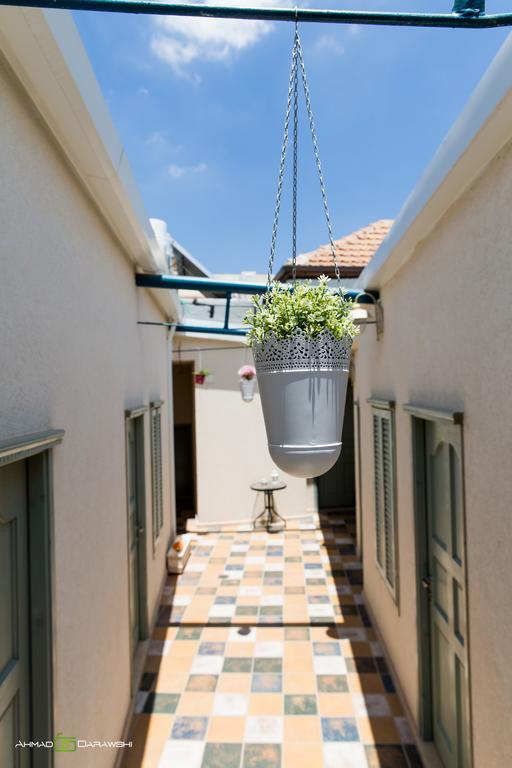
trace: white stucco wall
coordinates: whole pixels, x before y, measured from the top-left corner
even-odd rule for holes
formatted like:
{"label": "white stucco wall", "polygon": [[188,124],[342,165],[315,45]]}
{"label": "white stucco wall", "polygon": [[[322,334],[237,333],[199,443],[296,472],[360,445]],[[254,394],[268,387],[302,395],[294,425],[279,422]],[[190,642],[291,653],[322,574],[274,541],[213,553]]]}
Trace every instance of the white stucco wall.
{"label": "white stucco wall", "polygon": [[[175,336],[174,349],[211,348],[211,352],[173,354],[175,361],[194,360],[196,370],[201,367],[210,370],[212,375],[204,385],[195,387],[197,513],[198,523],[227,522],[246,522],[254,518],[263,508],[263,494],[256,494],[249,485],[264,478],[270,479],[274,465],[269,455],[259,394],[256,386],[254,400],[248,403],[242,400],[237,372],[243,364],[252,364],[252,355],[248,349],[215,349],[230,346],[230,342],[181,336]],[[275,493],[274,499],[279,513],[284,517],[297,517],[317,509],[314,482],[292,477],[279,471],[280,478],[287,483],[287,489]],[[239,340],[235,343],[239,347],[243,342]]]}
{"label": "white stucco wall", "polygon": [[[0,433],[3,439],[53,428],[65,429],[64,442],[54,450],[53,472],[55,551],[55,730],[84,739],[120,739],[130,700],[130,677],[125,446],[124,409],[164,400],[162,427],[165,522],[157,551],[153,556],[151,537],[149,426],[146,415],[146,513],[149,617],[154,610],[163,577],[165,548],[170,535],[171,505],[169,473],[169,388],[167,361],[167,332],[164,328],[137,326],[137,320],[165,320],[150,295],[134,285],[134,268],[111,235],[32,106],[0,59],[0,317]],[[80,750],[72,756],[73,766],[111,766],[116,756],[109,750]],[[56,755],[57,766],[68,762],[65,755]]]}
{"label": "white stucco wall", "polygon": [[[511,762],[512,736],[510,729],[512,676],[509,654],[512,617],[510,553],[512,549],[511,505],[512,481],[509,457],[512,451],[512,401],[511,396],[512,346],[510,342],[512,267],[510,244],[512,236],[512,147],[510,143],[417,247],[409,262],[382,288],[385,333],[379,342],[371,327],[362,333],[355,359],[355,396],[361,404],[362,503],[363,507],[365,591],[412,713],[418,717],[418,673],[415,584],[411,420],[401,407],[406,403],[463,412],[469,615],[469,643],[475,768],[501,768]],[[373,465],[371,406],[366,401],[370,397],[395,400],[400,586],[400,611],[395,606],[375,564]]]}

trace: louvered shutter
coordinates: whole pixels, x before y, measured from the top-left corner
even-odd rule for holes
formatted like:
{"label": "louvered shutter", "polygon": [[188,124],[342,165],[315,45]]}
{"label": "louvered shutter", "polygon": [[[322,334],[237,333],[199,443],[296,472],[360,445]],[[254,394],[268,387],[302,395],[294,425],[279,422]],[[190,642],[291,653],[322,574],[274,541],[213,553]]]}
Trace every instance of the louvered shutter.
{"label": "louvered shutter", "polygon": [[393,457],[391,423],[389,415],[381,419],[382,453],[382,496],[385,562],[385,574],[390,586],[394,588],[395,584],[395,546],[394,523],[394,500],[393,477]]}
{"label": "louvered shutter", "polygon": [[382,463],[381,440],[381,421],[380,416],[374,413],[373,416],[373,433],[374,455],[374,478],[375,500],[375,520],[376,542],[376,553],[377,561],[382,568],[384,567],[383,543],[382,498],[382,476],[381,467]]}
{"label": "louvered shutter", "polygon": [[153,545],[156,541],[163,525],[163,490],[162,467],[161,432],[161,416],[160,407],[151,407],[151,459],[152,481],[152,516],[153,538]]}
{"label": "louvered shutter", "polygon": [[379,567],[393,595],[397,601],[396,540],[396,513],[394,471],[394,445],[393,414],[392,410],[381,407],[373,409],[374,486],[375,492],[375,515],[376,557]]}

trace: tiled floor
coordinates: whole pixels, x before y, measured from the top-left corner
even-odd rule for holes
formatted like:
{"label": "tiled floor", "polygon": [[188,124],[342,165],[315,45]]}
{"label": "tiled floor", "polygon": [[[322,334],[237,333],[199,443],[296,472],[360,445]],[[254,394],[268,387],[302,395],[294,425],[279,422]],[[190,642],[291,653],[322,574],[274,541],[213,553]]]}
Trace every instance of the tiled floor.
{"label": "tiled floor", "polygon": [[362,574],[346,522],[341,517],[322,517],[320,531],[311,526],[278,534],[236,532],[200,535],[183,576],[167,580],[137,703],[131,734],[134,746],[126,753],[123,768],[373,768],[421,768],[421,763],[361,598]]}

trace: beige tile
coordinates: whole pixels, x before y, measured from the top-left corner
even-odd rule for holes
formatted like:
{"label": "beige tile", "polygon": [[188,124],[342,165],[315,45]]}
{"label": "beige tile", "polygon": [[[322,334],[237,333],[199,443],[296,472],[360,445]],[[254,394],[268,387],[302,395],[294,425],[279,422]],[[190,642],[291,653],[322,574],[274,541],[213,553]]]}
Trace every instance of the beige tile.
{"label": "beige tile", "polygon": [[312,657],[312,646],[310,642],[306,641],[294,641],[285,643],[284,652],[285,659],[292,658],[308,659]]}
{"label": "beige tile", "polygon": [[181,693],[185,688],[189,675],[187,671],[175,672],[177,671],[163,671],[158,674],[155,686],[155,691],[169,693]]}
{"label": "beige tile", "polygon": [[201,642],[226,642],[229,634],[229,627],[204,627],[201,637]]}
{"label": "beige tile", "polygon": [[311,744],[303,743],[285,743],[283,749],[282,768],[321,768],[323,764],[323,751],[322,744],[318,743]]}
{"label": "beige tile", "polygon": [[177,715],[189,715],[206,716],[210,715],[213,707],[214,693],[197,691],[199,692],[185,692],[181,695],[176,712]]}
{"label": "beige tile", "polygon": [[257,642],[272,641],[282,641],[284,636],[284,632],[283,628],[273,627],[258,627],[256,632],[256,636]]}
{"label": "beige tile", "polygon": [[319,693],[317,696],[318,709],[321,716],[327,717],[334,716],[352,716],[354,712],[351,693]]}
{"label": "beige tile", "polygon": [[236,692],[245,693],[250,690],[251,680],[251,674],[228,673],[220,675],[217,686],[217,692]]}
{"label": "beige tile", "polygon": [[287,656],[285,651],[283,670],[285,674],[301,673],[311,675],[314,673],[313,663],[313,659],[311,655],[307,656]]}
{"label": "beige tile", "polygon": [[254,651],[254,642],[227,642],[225,652],[225,657],[249,657],[253,655]]}
{"label": "beige tile", "polygon": [[284,710],[284,698],[282,694],[276,693],[254,693],[250,695],[249,702],[249,715],[267,715],[269,716],[282,715]]}
{"label": "beige tile", "polygon": [[284,716],[284,741],[293,743],[304,742],[321,742],[322,738],[320,718],[316,716],[292,716]]}
{"label": "beige tile", "polygon": [[206,739],[210,742],[243,742],[244,738],[245,724],[245,717],[225,717],[215,716],[210,718],[209,726]]}
{"label": "beige tile", "polygon": [[168,661],[169,663],[174,664],[171,660],[176,658],[185,659],[191,659],[198,653],[199,641],[189,640],[176,640],[172,643],[169,655],[164,657],[164,661]]}
{"label": "beige tile", "polygon": [[293,673],[287,673],[283,675],[283,692],[288,693],[309,694],[316,693],[316,678],[313,674]]}

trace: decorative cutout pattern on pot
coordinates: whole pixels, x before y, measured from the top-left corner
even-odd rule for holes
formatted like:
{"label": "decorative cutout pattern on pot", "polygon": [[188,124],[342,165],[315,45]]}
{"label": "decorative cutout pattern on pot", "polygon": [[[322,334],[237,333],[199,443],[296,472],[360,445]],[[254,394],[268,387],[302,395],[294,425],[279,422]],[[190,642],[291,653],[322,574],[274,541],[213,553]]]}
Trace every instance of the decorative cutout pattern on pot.
{"label": "decorative cutout pattern on pot", "polygon": [[338,340],[326,329],[314,338],[308,337],[301,329],[297,329],[292,336],[281,340],[271,333],[263,342],[253,341],[253,354],[256,366],[257,372],[296,369],[331,368],[343,370],[348,369],[353,338],[347,337]]}
{"label": "decorative cutout pattern on pot", "polygon": [[337,340],[330,332],[325,331],[315,338],[309,338],[300,330],[291,337],[282,340],[272,337],[266,342],[254,342],[253,349],[270,455],[277,466],[288,474],[300,477],[316,477],[326,472],[336,463],[341,451],[341,440],[352,338],[347,337]]}

